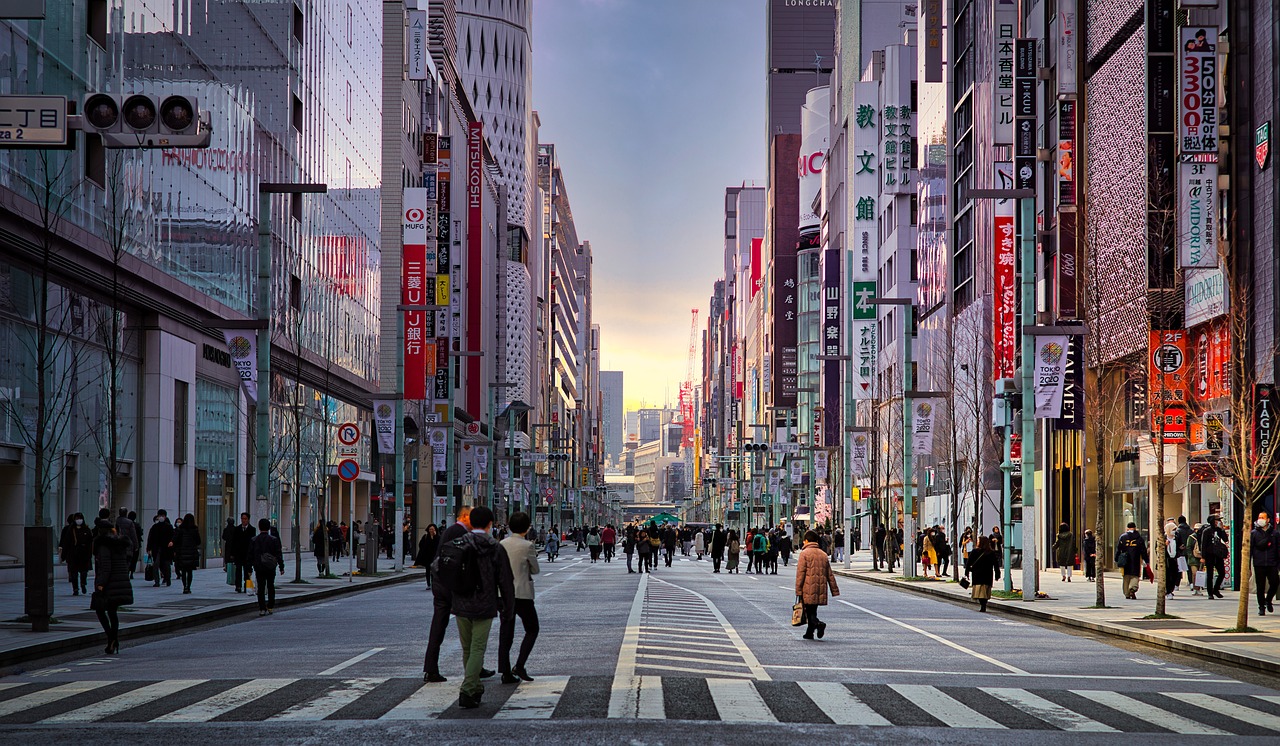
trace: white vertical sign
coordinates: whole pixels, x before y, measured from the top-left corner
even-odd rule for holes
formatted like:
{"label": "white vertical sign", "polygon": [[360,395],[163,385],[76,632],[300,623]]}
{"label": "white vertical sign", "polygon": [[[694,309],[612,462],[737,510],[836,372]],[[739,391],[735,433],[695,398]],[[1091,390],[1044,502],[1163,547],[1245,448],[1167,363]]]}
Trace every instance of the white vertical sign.
{"label": "white vertical sign", "polygon": [[936,406],[934,401],[926,400],[914,400],[912,413],[913,445],[914,452],[917,456],[932,453],[934,437],[936,414]]}
{"label": "white vertical sign", "polygon": [[1000,144],[1012,144],[1014,140],[1013,106],[1014,98],[1014,62],[1017,33],[1018,7],[1015,0],[996,0],[995,15],[995,82],[993,99],[994,107],[994,142]]}
{"label": "white vertical sign", "polygon": [[408,15],[408,76],[410,80],[426,80],[428,76],[428,68],[430,56],[428,47],[427,26],[427,10],[409,10]]}
{"label": "white vertical sign", "polygon": [[1218,203],[1218,163],[1191,162],[1177,164],[1179,185],[1178,198],[1178,247],[1181,267],[1199,269],[1216,267],[1218,263],[1217,217]]}
{"label": "white vertical sign", "polygon": [[1055,419],[1061,417],[1067,355],[1068,335],[1049,335],[1035,338],[1035,348],[1033,388],[1035,408],[1034,415],[1037,419]]}
{"label": "white vertical sign", "polygon": [[1058,50],[1056,62],[1059,94],[1073,94],[1077,92],[1077,74],[1076,70],[1077,60],[1076,46],[1078,37],[1077,26],[1077,0],[1058,0],[1057,18],[1058,24]]}

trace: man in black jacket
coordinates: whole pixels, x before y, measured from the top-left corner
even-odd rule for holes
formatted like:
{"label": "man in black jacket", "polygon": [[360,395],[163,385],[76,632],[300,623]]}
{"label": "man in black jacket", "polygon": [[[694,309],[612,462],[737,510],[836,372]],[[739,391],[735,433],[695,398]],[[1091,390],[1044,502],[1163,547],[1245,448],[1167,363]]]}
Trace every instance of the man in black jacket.
{"label": "man in black jacket", "polygon": [[[437,570],[433,567],[428,570],[434,575],[431,587],[433,595],[433,614],[429,634],[429,640],[424,659],[424,681],[431,683],[448,681],[439,671],[439,663],[440,649],[447,631],[452,604],[452,593],[434,577]],[[466,535],[471,529],[470,519],[471,507],[464,506],[459,510],[455,522],[443,531],[440,536],[438,547]],[[489,672],[487,676],[492,676],[495,672]]]}
{"label": "man in black jacket", "polygon": [[1137,530],[1136,523],[1129,522],[1125,533],[1120,536],[1117,542],[1115,561],[1117,566],[1122,569],[1123,577],[1123,592],[1126,598],[1135,599],[1142,575],[1142,568],[1149,563],[1149,556],[1145,539]]}
{"label": "man in black jacket", "polygon": [[247,552],[247,559],[256,572],[257,580],[257,596],[260,609],[260,616],[273,614],[275,595],[274,583],[276,571],[282,576],[285,570],[281,540],[271,533],[272,523],[264,517],[259,522],[259,533],[251,539]]}
{"label": "man in black jacket", "polygon": [[164,586],[169,586],[171,582],[171,565],[173,557],[173,548],[174,528],[167,518],[167,513],[163,508],[157,511],[152,527],[148,533],[146,549],[156,568],[154,578],[154,587],[158,587],[163,579]]}
{"label": "man in black jacket", "polygon": [[240,523],[231,528],[227,544],[227,561],[235,563],[235,580],[236,592],[241,593],[245,592],[245,585],[254,570],[254,566],[251,555],[251,544],[255,539],[255,532],[250,522],[249,512],[242,512],[240,516]]}
{"label": "man in black jacket", "polygon": [[1201,531],[1198,542],[1206,572],[1206,588],[1209,599],[1222,598],[1221,589],[1225,575],[1225,561],[1229,553],[1229,543],[1227,535],[1221,524],[1221,515],[1213,514]]}
{"label": "man in black jacket", "polygon": [[727,541],[727,535],[723,528],[722,524],[717,523],[712,537],[710,551],[713,563],[713,573],[719,573],[725,550]]}
{"label": "man in black jacket", "polygon": [[1268,515],[1264,512],[1259,514],[1251,533],[1251,556],[1255,574],[1256,596],[1259,607],[1259,615],[1264,616],[1269,611],[1273,611],[1273,601],[1277,593],[1277,587],[1280,583],[1280,544],[1275,527],[1270,524]]}
{"label": "man in black jacket", "polygon": [[478,589],[474,594],[452,596],[452,609],[455,616],[461,644],[465,674],[460,690],[459,706],[463,708],[479,708],[484,689],[481,679],[484,673],[483,662],[494,617],[500,614],[508,620],[514,613],[514,586],[512,569],[505,549],[490,535],[494,514],[487,508],[480,506],[472,509],[470,516],[471,530],[465,537],[476,557],[478,573]]}
{"label": "man in black jacket", "polygon": [[128,542],[127,559],[129,566],[129,578],[132,579],[137,557],[140,551],[137,528],[132,520],[128,516],[128,509],[121,507],[118,512],[118,517],[115,525],[118,535],[124,538]]}

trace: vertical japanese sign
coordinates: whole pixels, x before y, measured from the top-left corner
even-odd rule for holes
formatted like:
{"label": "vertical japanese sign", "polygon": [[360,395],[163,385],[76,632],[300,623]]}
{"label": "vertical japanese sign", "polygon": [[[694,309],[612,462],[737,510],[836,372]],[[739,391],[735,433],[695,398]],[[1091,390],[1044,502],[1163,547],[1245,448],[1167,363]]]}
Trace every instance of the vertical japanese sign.
{"label": "vertical japanese sign", "polygon": [[[467,204],[467,250],[466,269],[467,285],[470,290],[466,297],[466,338],[466,349],[478,351],[484,349],[481,330],[481,320],[483,316],[483,295],[480,289],[484,286],[483,269],[484,265],[482,200],[483,196],[483,123],[477,121],[468,123],[466,196]],[[483,387],[481,380],[481,359],[477,356],[470,356],[466,358],[467,402],[468,412],[482,412]]]}
{"label": "vertical japanese sign", "polygon": [[[1015,370],[1017,304],[1016,271],[1016,252],[1014,203],[1012,199],[1002,199],[995,202],[993,261],[993,379],[1013,378]],[[1011,162],[996,163],[995,173],[997,188],[1011,188],[1013,179]]]}
{"label": "vertical japanese sign", "polygon": [[430,54],[428,49],[427,28],[427,10],[408,10],[408,79],[413,80],[427,80],[428,72]]}
{"label": "vertical japanese sign", "polygon": [[749,300],[754,300],[755,296],[760,290],[762,286],[763,268],[763,259],[762,252],[763,238],[752,238],[750,245],[750,283]]}
{"label": "vertical japanese sign", "polygon": [[[403,198],[402,233],[402,303],[407,306],[423,306],[432,303],[427,294],[428,272],[426,263],[427,223],[427,192],[421,188],[405,188]],[[426,349],[424,344],[429,334],[427,327],[428,313],[421,309],[404,311],[404,400],[421,400],[426,398]]]}
{"label": "vertical japanese sign", "polygon": [[1181,75],[1178,134],[1180,149],[1183,154],[1217,153],[1218,148],[1216,44],[1218,36],[1218,27],[1191,27],[1181,28]]}
{"label": "vertical japanese sign", "polygon": [[1035,338],[1035,348],[1033,390],[1035,407],[1034,416],[1038,419],[1055,419],[1061,416],[1067,366],[1069,337],[1065,335],[1050,335]]}
{"label": "vertical japanese sign", "polygon": [[943,5],[942,0],[921,0],[923,7],[924,32],[921,44],[924,49],[924,82],[935,83],[943,82],[942,72],[943,64]]}
{"label": "vertical japanese sign", "polygon": [[915,191],[913,175],[914,158],[913,145],[915,118],[910,103],[910,99],[892,86],[885,85],[885,103],[881,113],[881,167],[883,192],[887,194],[910,193]]}
{"label": "vertical japanese sign", "polygon": [[877,276],[879,260],[878,205],[878,152],[879,128],[877,107],[878,97],[878,82],[859,82],[854,84],[854,98],[855,114],[849,162],[852,216],[849,246],[851,288],[850,309],[852,323],[853,387],[855,399],[869,399],[872,393],[871,384],[875,377],[877,350],[876,326],[877,308],[874,303],[877,293]]}
{"label": "vertical japanese sign", "polygon": [[1149,342],[1149,370],[1148,397],[1152,434],[1163,434],[1164,443],[1185,443],[1187,436],[1186,409],[1189,393],[1188,337],[1186,330],[1151,331]]}
{"label": "vertical japanese sign", "polygon": [[1014,139],[1013,120],[1014,85],[1014,49],[1016,38],[1018,13],[1016,0],[996,0],[995,11],[995,88],[993,97],[994,109],[994,142],[1000,144],[1012,144]]}
{"label": "vertical japanese sign", "polygon": [[1056,316],[1061,320],[1078,319],[1080,315],[1078,299],[1078,280],[1077,213],[1073,211],[1059,212],[1057,229],[1058,239],[1056,291]]}
{"label": "vertical japanese sign", "polygon": [[1077,92],[1077,42],[1078,38],[1077,23],[1077,0],[1058,0],[1057,19],[1058,23],[1057,56],[1056,62],[1058,89],[1059,94],[1073,94]]}
{"label": "vertical japanese sign", "polygon": [[[820,348],[824,356],[838,358],[842,353],[841,285],[842,277],[840,257],[841,251],[837,248],[828,248],[823,252],[822,311],[821,333],[822,339]],[[829,447],[839,447],[842,442],[842,408],[841,361],[837,359],[822,360],[822,394],[825,411],[822,444]]]}
{"label": "vertical japanese sign", "polygon": [[[437,219],[435,234],[437,245],[435,272],[447,278],[450,270],[452,231],[451,200],[450,192],[451,182],[451,137],[439,137],[434,148],[437,164],[437,190],[436,197]],[[451,397],[450,376],[447,355],[449,349],[450,319],[449,304],[447,300],[435,314],[435,326],[433,333],[436,338],[436,361],[432,397],[438,403],[446,401]]]}
{"label": "vertical japanese sign", "polygon": [[1199,269],[1216,267],[1218,263],[1218,188],[1218,164],[1214,162],[1179,162],[1178,167],[1178,239],[1180,266],[1184,268]]}
{"label": "vertical japanese sign", "polygon": [[1073,100],[1058,101],[1058,113],[1059,129],[1057,174],[1059,206],[1074,206],[1076,202],[1076,146],[1077,124],[1077,102]]}

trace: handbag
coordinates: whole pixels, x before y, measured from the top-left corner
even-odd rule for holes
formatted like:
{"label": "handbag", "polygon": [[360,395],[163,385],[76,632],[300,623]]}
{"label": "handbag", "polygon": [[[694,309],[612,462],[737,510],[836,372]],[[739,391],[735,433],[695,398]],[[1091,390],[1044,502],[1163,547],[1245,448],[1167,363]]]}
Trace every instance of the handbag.
{"label": "handbag", "polygon": [[248,576],[250,577],[246,577],[244,585],[246,591],[255,589],[255,584],[252,576]]}
{"label": "handbag", "polygon": [[235,563],[228,562],[226,566],[226,584],[234,587],[235,583],[236,567]]}
{"label": "handbag", "polygon": [[144,580],[147,582],[154,582],[156,578],[155,566],[149,562],[145,565],[144,574]]}
{"label": "handbag", "polygon": [[1195,575],[1193,587],[1197,587],[1202,588],[1206,586],[1207,578],[1207,574],[1205,570],[1198,570]]}
{"label": "handbag", "polygon": [[1185,557],[1179,556],[1177,559],[1177,563],[1178,571],[1182,573],[1188,572],[1189,568],[1187,560]]}
{"label": "handbag", "polygon": [[804,606],[799,596],[793,606],[791,624],[793,626],[800,626],[806,623],[805,617]]}
{"label": "handbag", "polygon": [[91,595],[90,609],[94,611],[107,610],[108,606],[105,591],[94,590]]}
{"label": "handbag", "polygon": [[963,576],[958,580],[959,584],[962,589],[966,589],[970,588],[971,584],[967,576]]}

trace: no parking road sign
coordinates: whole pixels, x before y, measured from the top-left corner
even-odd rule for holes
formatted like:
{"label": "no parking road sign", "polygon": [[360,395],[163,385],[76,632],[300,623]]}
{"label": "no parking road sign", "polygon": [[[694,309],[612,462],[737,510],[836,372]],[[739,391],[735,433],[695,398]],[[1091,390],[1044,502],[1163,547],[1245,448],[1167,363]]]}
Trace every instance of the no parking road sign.
{"label": "no parking road sign", "polygon": [[354,459],[345,459],[339,462],[337,469],[339,478],[346,482],[352,482],[356,480],[360,473],[360,466]]}

